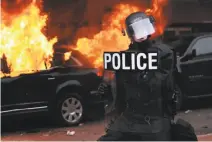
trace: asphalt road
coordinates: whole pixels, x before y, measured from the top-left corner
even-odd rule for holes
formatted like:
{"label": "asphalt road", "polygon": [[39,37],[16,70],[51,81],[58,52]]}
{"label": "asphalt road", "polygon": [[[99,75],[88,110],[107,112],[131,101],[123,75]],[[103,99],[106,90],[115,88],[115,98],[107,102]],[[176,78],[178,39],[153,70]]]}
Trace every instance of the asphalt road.
{"label": "asphalt road", "polygon": [[[76,141],[85,140],[89,141],[95,140],[103,134],[104,134],[104,122],[101,120],[91,120],[81,123],[80,126],[70,127],[59,127],[51,124],[49,120],[44,117],[33,117],[35,118],[30,118],[20,121],[15,121],[8,123],[3,123],[4,125],[2,131],[2,140],[13,140],[11,141],[18,140],[51,140],[62,141],[71,140]],[[212,133],[212,102],[211,104],[212,98],[208,99],[200,99],[186,102],[187,106],[180,112],[178,114],[176,118],[182,118],[190,122],[194,127],[197,135],[203,135],[205,136],[199,136],[200,140],[208,140],[212,141],[212,135],[205,135],[206,134]]]}

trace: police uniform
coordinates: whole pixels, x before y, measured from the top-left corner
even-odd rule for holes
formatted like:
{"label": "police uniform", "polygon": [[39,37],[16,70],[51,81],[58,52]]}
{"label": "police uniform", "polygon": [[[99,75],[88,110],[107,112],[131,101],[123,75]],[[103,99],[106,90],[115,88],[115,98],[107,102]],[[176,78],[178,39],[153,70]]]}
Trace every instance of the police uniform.
{"label": "police uniform", "polygon": [[[142,12],[136,12],[128,16],[125,21],[127,33],[132,42],[126,52],[133,52],[137,53],[140,52],[147,53],[158,52],[158,70],[147,70],[134,72],[132,71],[116,71],[115,75],[116,89],[115,93],[113,95],[113,103],[109,103],[109,104],[106,108],[106,119],[108,123],[107,128],[106,135],[102,136],[98,141],[124,141],[128,140],[133,141],[161,141],[170,140],[171,135],[170,132],[171,126],[171,122],[174,113],[172,96],[174,92],[173,89],[173,83],[174,55],[172,51],[168,46],[161,43],[157,42],[150,41],[149,37],[155,32],[154,25],[154,19]],[[111,85],[113,91],[115,86]]]}
{"label": "police uniform", "polygon": [[148,140],[154,141],[159,140],[163,141],[166,140],[170,140],[170,133],[171,121],[173,117],[175,110],[173,106],[173,102],[172,98],[173,92],[173,62],[174,58],[172,50],[166,45],[159,43],[153,43],[149,40],[138,44],[131,44],[129,50],[126,52],[157,52],[159,59],[159,69],[154,71],[127,72],[116,72],[117,91],[113,101],[116,103],[111,103],[106,109],[107,114],[105,115],[110,115],[108,122],[107,134],[101,137],[98,141],[123,140],[139,140],[143,141]]}

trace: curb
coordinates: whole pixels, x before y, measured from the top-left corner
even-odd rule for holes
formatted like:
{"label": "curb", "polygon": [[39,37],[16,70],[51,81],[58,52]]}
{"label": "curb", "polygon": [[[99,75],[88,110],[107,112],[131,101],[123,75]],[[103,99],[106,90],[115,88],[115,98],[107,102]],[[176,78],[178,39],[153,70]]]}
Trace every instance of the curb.
{"label": "curb", "polygon": [[201,137],[199,138],[203,137],[212,136],[212,133],[208,133],[210,134],[198,135],[198,138]]}
{"label": "curb", "polygon": [[201,135],[200,135],[196,138],[198,138],[198,141],[212,141],[212,133],[209,134]]}

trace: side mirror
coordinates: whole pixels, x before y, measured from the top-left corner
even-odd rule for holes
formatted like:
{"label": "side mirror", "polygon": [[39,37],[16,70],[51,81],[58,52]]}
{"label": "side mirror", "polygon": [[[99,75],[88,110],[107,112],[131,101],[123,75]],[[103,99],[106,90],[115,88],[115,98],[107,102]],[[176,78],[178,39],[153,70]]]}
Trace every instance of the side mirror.
{"label": "side mirror", "polygon": [[194,58],[195,56],[196,58],[196,50],[194,49],[193,48],[192,52],[188,53],[185,57],[185,60]]}
{"label": "side mirror", "polygon": [[193,49],[192,52],[192,57],[196,57],[196,49]]}

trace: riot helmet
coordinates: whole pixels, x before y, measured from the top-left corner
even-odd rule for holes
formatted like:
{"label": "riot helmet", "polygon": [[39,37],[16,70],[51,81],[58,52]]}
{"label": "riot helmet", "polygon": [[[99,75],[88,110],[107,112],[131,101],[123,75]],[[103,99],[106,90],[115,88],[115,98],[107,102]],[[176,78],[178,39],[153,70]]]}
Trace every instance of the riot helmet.
{"label": "riot helmet", "polygon": [[126,19],[125,21],[126,29],[127,34],[130,39],[135,42],[141,42],[145,40],[150,36],[155,33],[155,29],[154,24],[155,20],[154,17],[146,15],[144,12],[137,12],[130,14]]}

